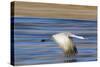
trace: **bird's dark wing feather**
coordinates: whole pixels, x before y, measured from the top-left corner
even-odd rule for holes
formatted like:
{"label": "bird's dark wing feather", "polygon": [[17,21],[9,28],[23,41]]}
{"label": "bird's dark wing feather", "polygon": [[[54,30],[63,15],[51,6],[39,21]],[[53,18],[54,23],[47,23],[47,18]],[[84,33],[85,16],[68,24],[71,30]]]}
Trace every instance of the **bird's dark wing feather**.
{"label": "bird's dark wing feather", "polygon": [[76,46],[74,46],[74,49],[75,53],[78,53]]}

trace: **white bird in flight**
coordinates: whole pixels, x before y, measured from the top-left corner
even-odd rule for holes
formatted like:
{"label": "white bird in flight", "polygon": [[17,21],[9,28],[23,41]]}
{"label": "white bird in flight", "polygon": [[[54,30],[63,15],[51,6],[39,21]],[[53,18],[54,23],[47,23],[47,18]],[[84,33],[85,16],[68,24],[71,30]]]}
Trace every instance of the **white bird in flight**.
{"label": "white bird in flight", "polygon": [[[73,42],[73,38],[84,39],[86,39],[84,37],[75,35],[69,32],[62,32],[64,33],[59,33],[52,35],[52,37],[53,41],[57,43],[59,46],[64,52],[64,56],[66,57],[70,57],[75,56],[78,52],[76,47]],[[46,40],[41,40],[41,42],[44,42],[48,40]]]}
{"label": "white bird in flight", "polygon": [[64,55],[68,57],[70,57],[75,56],[78,52],[76,47],[73,42],[73,38],[84,39],[86,39],[84,37],[75,35],[69,32],[63,32],[65,33],[61,33],[55,34],[52,36],[54,41],[61,47],[59,48],[62,48],[64,52]]}

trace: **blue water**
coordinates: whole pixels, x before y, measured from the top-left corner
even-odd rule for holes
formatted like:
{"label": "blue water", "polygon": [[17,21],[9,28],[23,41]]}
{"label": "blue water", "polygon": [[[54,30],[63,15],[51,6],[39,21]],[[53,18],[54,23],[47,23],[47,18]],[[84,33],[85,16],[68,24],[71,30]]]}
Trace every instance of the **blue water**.
{"label": "blue water", "polygon": [[[82,36],[86,38],[85,40],[73,39],[74,42],[77,47],[78,51],[78,54],[70,60],[67,61],[71,62],[75,62],[90,61],[95,61],[97,58],[97,21],[86,20],[72,19],[64,19],[48,18],[42,18],[26,17],[15,17],[13,22],[11,23],[14,23],[14,38],[15,44],[14,42],[15,52],[15,64],[18,65],[36,64],[49,63],[60,63],[64,62],[65,59],[64,56],[62,49],[51,39],[51,36],[56,33],[65,32],[71,32],[77,35],[78,35]],[[41,42],[42,39],[47,39],[49,40],[45,42]],[[66,61],[68,59],[67,57]]]}

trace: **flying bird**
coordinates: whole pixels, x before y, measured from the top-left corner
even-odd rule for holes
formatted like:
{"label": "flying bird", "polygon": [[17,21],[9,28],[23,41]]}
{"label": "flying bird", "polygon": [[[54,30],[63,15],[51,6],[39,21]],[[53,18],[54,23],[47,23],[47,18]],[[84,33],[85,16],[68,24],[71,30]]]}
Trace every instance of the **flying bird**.
{"label": "flying bird", "polygon": [[69,32],[63,32],[65,33],[61,33],[55,34],[52,36],[54,41],[58,44],[61,49],[63,49],[64,53],[65,58],[66,57],[70,57],[75,56],[78,52],[76,47],[73,42],[73,38],[84,39],[86,39],[84,37],[75,35]]}
{"label": "flying bird", "polygon": [[[52,35],[52,38],[51,39],[58,44],[59,47],[63,50],[65,58],[66,57],[72,57],[76,55],[78,53],[77,48],[74,43],[73,40],[73,38],[84,39],[86,39],[84,37],[80,36],[78,36],[69,32],[62,32],[64,33],[59,33]],[[44,39],[40,41],[43,42],[50,40],[48,39],[49,40]]]}

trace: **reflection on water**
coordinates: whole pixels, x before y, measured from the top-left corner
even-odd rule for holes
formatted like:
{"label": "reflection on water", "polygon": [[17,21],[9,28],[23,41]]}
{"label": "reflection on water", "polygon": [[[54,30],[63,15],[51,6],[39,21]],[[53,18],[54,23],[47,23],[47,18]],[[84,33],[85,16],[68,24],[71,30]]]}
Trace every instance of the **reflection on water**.
{"label": "reflection on water", "polygon": [[[68,19],[61,19],[45,18],[33,18],[19,17],[15,17],[14,22],[15,20],[14,33],[14,37],[15,45],[14,43],[15,49],[15,64],[18,65],[34,64],[51,63],[69,62],[73,62],[88,61],[95,61],[97,57],[97,51],[96,53],[97,47],[97,33],[96,35],[97,27],[97,21],[84,20]],[[77,35],[80,35],[86,38],[85,40],[73,39],[75,44],[77,47],[78,51],[78,55],[70,59],[71,58],[66,58],[65,60],[64,56],[63,51],[59,48],[57,44],[50,39],[51,35],[52,35],[56,33],[64,32],[66,31],[71,32]],[[42,39],[47,39],[49,40],[45,42],[41,42]]]}

